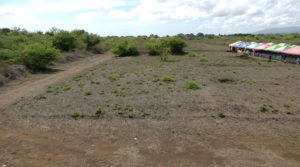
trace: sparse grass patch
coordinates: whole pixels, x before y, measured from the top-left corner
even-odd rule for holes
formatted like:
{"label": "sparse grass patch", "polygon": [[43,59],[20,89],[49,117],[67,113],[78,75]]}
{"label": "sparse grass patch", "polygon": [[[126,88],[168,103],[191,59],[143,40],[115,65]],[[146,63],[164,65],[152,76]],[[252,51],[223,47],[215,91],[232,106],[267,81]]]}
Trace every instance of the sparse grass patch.
{"label": "sparse grass patch", "polygon": [[103,113],[102,109],[99,107],[98,107],[95,113],[95,115],[99,116],[100,115]]}
{"label": "sparse grass patch", "polygon": [[143,85],[144,81],[145,80],[140,79],[139,80],[135,80],[135,84],[138,85]]}
{"label": "sparse grass patch", "polygon": [[288,110],[285,112],[287,115],[292,115],[292,112]]}
{"label": "sparse grass patch", "polygon": [[143,117],[150,116],[151,114],[151,113],[144,110],[141,111]]}
{"label": "sparse grass patch", "polygon": [[223,112],[219,112],[218,115],[220,118],[225,118],[226,116]]}
{"label": "sparse grass patch", "polygon": [[264,112],[268,111],[267,105],[265,104],[264,104],[260,106],[259,110],[260,112]]}
{"label": "sparse grass patch", "polygon": [[79,74],[77,75],[72,79],[75,81],[80,81],[82,79],[83,75]]}
{"label": "sparse grass patch", "polygon": [[85,96],[93,95],[92,94],[92,92],[90,91],[85,91]]}
{"label": "sparse grass patch", "polygon": [[71,89],[71,86],[69,84],[65,84],[63,87],[63,91],[67,91]]}
{"label": "sparse grass patch", "polygon": [[194,81],[189,81],[185,82],[185,84],[183,86],[183,88],[196,90],[196,89],[200,89],[200,86]]}
{"label": "sparse grass patch", "polygon": [[275,81],[271,82],[275,85],[279,85],[279,82]]}
{"label": "sparse grass patch", "polygon": [[286,108],[290,108],[290,106],[291,105],[287,104],[282,105]]}
{"label": "sparse grass patch", "polygon": [[109,77],[108,75],[108,79],[112,81],[115,81],[119,79],[119,76],[114,75],[110,75]]}
{"label": "sparse grass patch", "polygon": [[47,98],[44,94],[40,94],[39,97],[41,99],[47,99]]}
{"label": "sparse grass patch", "polygon": [[278,113],[280,111],[277,109],[272,109],[272,113]]}
{"label": "sparse grass patch", "polygon": [[199,61],[203,63],[208,62],[208,59],[204,58],[200,58]]}
{"label": "sparse grass patch", "polygon": [[167,76],[163,76],[163,78],[162,76],[160,80],[166,82],[166,83],[175,82],[176,81],[173,77]]}
{"label": "sparse grass patch", "polygon": [[149,94],[149,91],[144,89],[137,91],[137,94],[141,94],[139,95],[144,94]]}
{"label": "sparse grass patch", "polygon": [[73,118],[76,119],[81,115],[77,112],[74,112],[72,115]]}
{"label": "sparse grass patch", "polygon": [[198,55],[197,54],[193,52],[189,52],[187,56],[190,57],[197,57]]}

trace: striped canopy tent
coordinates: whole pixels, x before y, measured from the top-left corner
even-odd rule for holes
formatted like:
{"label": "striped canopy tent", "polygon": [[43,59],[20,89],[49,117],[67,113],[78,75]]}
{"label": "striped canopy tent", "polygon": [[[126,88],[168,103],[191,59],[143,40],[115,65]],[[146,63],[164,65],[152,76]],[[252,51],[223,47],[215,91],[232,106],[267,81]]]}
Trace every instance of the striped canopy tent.
{"label": "striped canopy tent", "polygon": [[265,43],[255,43],[253,44],[252,44],[246,47],[246,49],[249,54],[249,55],[253,55],[254,57],[254,48],[255,48]]}
{"label": "striped canopy tent", "polygon": [[264,53],[260,54],[264,56],[262,57],[267,57],[271,56],[271,58],[276,60],[280,60],[282,59],[282,55],[274,50],[284,47],[289,45],[285,43],[279,43],[281,44],[276,44],[272,46],[265,49],[264,48]]}
{"label": "striped canopy tent", "polygon": [[265,49],[263,50],[273,52],[277,49],[287,46],[289,45],[285,43],[279,43],[281,44],[277,44],[272,46]]}
{"label": "striped canopy tent", "polygon": [[300,46],[298,46],[284,51],[282,53],[288,54],[291,55],[295,55],[300,56]]}
{"label": "striped canopy tent", "polygon": [[237,42],[230,44],[229,43],[229,47],[230,51],[233,51],[233,46],[237,44],[243,42],[241,41],[237,41]]}
{"label": "striped canopy tent", "polygon": [[282,53],[286,54],[285,55],[283,59],[284,60],[290,63],[300,64],[300,46],[296,46],[296,47],[283,51]]}
{"label": "striped canopy tent", "polygon": [[286,50],[296,47],[296,45],[287,45],[285,46],[274,50],[274,52],[276,52],[280,53]]}
{"label": "striped canopy tent", "polygon": [[251,43],[249,42],[241,42],[235,45],[233,45],[233,48],[240,50],[245,50],[247,46],[251,45]]}
{"label": "striped canopy tent", "polygon": [[255,43],[253,44],[252,44],[246,47],[246,49],[252,50],[257,47],[265,43]]}
{"label": "striped canopy tent", "polygon": [[232,47],[233,46],[243,41],[238,41],[236,42],[228,45]]}
{"label": "striped canopy tent", "polygon": [[269,45],[273,43],[267,43],[269,44],[263,43],[262,44],[255,48],[253,49],[256,51],[264,50],[272,46],[273,45]]}
{"label": "striped canopy tent", "polygon": [[254,51],[253,55],[255,56],[267,58],[270,56],[268,54],[267,56],[264,52],[264,50],[272,46],[272,43],[266,43],[268,44],[264,43],[262,44],[257,47],[253,49]]}

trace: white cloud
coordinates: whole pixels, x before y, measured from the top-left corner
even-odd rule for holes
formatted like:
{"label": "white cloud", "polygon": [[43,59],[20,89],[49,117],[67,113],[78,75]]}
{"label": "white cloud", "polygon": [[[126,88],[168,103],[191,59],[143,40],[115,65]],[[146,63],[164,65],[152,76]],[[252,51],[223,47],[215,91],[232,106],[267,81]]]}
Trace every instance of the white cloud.
{"label": "white cloud", "polygon": [[[137,3],[134,3],[123,0],[62,0],[58,1],[42,0],[29,0],[30,3],[21,7],[11,6],[4,6],[0,7],[0,26],[10,26],[33,27],[33,24],[43,25],[41,24],[55,23],[59,19],[63,21],[59,24],[61,27],[72,26],[86,27],[86,25],[99,25],[99,20],[105,20],[108,27],[115,24],[134,27],[157,25],[162,26],[157,29],[168,27],[174,23],[184,25],[190,25],[194,26],[195,31],[201,31],[207,33],[227,33],[252,32],[260,29],[289,26],[300,26],[300,5],[299,0],[213,0],[141,0]],[[52,13],[57,15],[50,20],[41,20],[45,13],[49,17]],[[61,14],[67,17],[57,18]],[[128,4],[136,4],[138,5],[132,6]],[[170,27],[176,30],[176,26]],[[126,6],[126,8],[121,7]]]}
{"label": "white cloud", "polygon": [[32,3],[33,7],[34,6],[38,8],[34,10],[45,12],[45,11],[56,12],[70,12],[86,10],[96,10],[103,9],[108,10],[117,7],[125,5],[125,2],[122,0],[65,0],[53,2],[54,1],[37,0],[33,0]]}
{"label": "white cloud", "polygon": [[77,19],[80,21],[87,21],[91,22],[99,19],[103,19],[105,18],[105,14],[107,14],[103,11],[99,11],[101,12],[90,12],[80,13],[77,15]]}

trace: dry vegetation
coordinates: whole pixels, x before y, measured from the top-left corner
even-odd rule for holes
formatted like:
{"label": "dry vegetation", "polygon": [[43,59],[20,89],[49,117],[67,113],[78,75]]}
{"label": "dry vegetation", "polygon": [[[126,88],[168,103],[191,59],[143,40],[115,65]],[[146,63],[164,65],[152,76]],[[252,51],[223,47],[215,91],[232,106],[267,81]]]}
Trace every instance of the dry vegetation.
{"label": "dry vegetation", "polygon": [[[194,51],[197,55],[171,56],[167,62],[160,61],[160,57],[143,55],[136,57],[115,58],[57,84],[51,85],[41,93],[29,99],[24,99],[5,112],[7,124],[16,124],[20,127],[37,129],[47,134],[46,141],[54,141],[46,146],[40,147],[28,142],[23,144],[24,153],[11,154],[10,150],[5,148],[0,154],[0,162],[8,161],[12,164],[19,164],[28,158],[32,160],[32,164],[51,164],[59,166],[202,166],[300,166],[300,115],[299,111],[300,101],[300,71],[298,66],[274,61],[270,63],[261,59],[245,58],[236,57],[235,54],[225,52],[227,48],[222,43],[216,46],[198,41],[192,41],[187,51]],[[25,155],[31,149],[38,150],[38,155],[49,155],[50,159]],[[60,147],[55,150],[48,148],[53,146]],[[57,155],[63,155],[63,160]],[[24,160],[19,156],[25,156]]]}

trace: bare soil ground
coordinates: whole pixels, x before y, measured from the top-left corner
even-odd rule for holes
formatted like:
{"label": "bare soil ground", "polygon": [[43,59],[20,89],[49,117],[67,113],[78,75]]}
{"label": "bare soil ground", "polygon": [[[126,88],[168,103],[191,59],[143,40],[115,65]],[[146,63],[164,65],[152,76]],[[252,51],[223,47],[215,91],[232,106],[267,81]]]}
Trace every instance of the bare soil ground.
{"label": "bare soil ground", "polygon": [[[213,46],[207,43],[203,44],[194,42],[187,51],[197,52],[199,56],[195,57],[181,56],[171,56],[168,62],[161,62],[159,57],[155,57],[143,55],[138,57],[115,58],[98,65],[95,63],[93,68],[81,72],[74,67],[67,75],[51,78],[51,82],[44,82],[43,86],[35,89],[28,84],[27,96],[5,110],[1,112],[0,139],[0,165],[15,166],[161,166],[237,166],[279,166],[300,166],[300,89],[299,85],[300,77],[300,67],[280,62],[273,62],[269,63],[263,60],[237,57],[231,53],[226,53],[224,45]],[[183,85],[191,81],[196,82],[200,89],[188,89]],[[1,94],[2,99],[15,89],[8,87],[6,95]]]}

